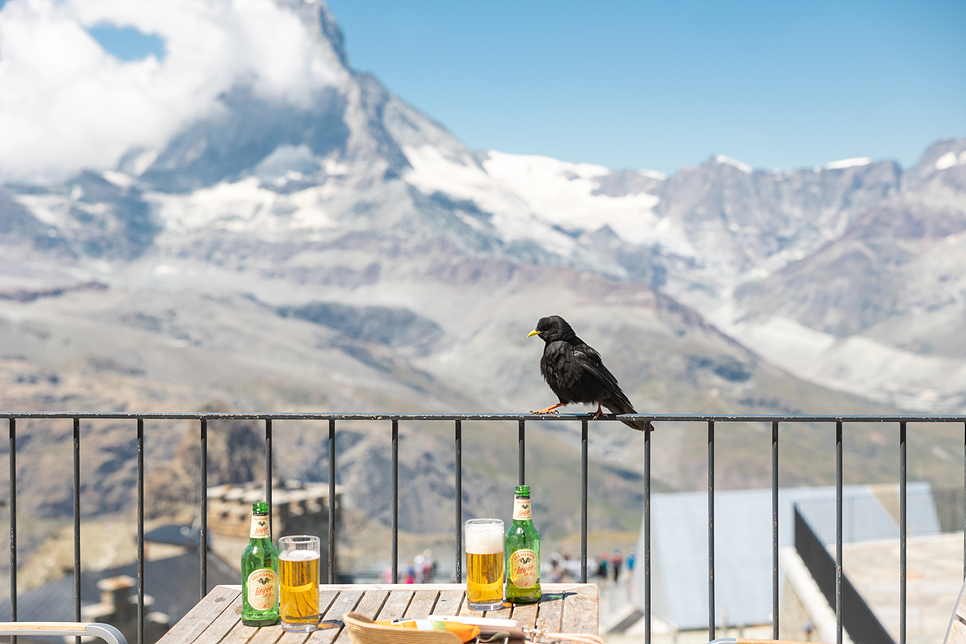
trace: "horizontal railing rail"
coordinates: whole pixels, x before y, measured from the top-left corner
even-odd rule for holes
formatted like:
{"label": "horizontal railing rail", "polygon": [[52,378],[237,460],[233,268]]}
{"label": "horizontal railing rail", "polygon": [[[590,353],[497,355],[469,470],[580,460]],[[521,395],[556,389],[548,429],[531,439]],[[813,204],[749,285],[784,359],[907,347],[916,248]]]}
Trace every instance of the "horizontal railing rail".
{"label": "horizontal railing rail", "polygon": [[[386,421],[390,426],[392,459],[391,488],[391,575],[393,583],[398,582],[399,424],[417,421],[452,422],[454,430],[455,491],[455,563],[456,579],[462,582],[462,422],[467,421],[509,421],[518,423],[518,483],[526,484],[525,440],[527,422],[576,422],[581,424],[581,536],[580,581],[587,582],[588,423],[621,420],[642,420],[653,426],[659,423],[704,423],[707,428],[707,449],[709,640],[715,639],[714,466],[716,424],[745,423],[770,423],[772,428],[772,500],[773,638],[779,639],[779,576],[778,477],[780,425],[785,424],[834,424],[836,463],[836,590],[837,642],[842,643],[842,538],[843,428],[845,424],[887,423],[898,425],[900,544],[900,644],[905,644],[906,588],[906,442],[908,423],[963,423],[964,431],[964,512],[966,518],[966,415],[718,415],[696,414],[628,414],[620,416],[509,414],[404,414],[178,412],[0,411],[0,418],[9,420],[11,620],[17,621],[17,513],[16,460],[17,420],[40,419],[71,419],[73,426],[74,607],[77,621],[81,618],[80,576],[80,455],[81,421],[102,420],[136,420],[137,442],[138,600],[138,644],[143,644],[144,606],[144,422],[164,420],[191,420],[199,422],[200,470],[200,544],[208,544],[207,491],[207,429],[210,420],[252,420],[264,422],[266,471],[265,495],[271,509],[272,493],[273,423],[293,420],[326,422],[328,427],[329,506],[328,521],[329,543],[327,581],[335,582],[336,481],[337,471],[336,427],[340,423],[358,421]],[[643,523],[644,613],[645,642],[651,642],[651,539],[650,534],[651,432],[644,432],[644,519]],[[207,594],[207,548],[200,547],[200,598]],[[966,526],[964,522],[964,572],[966,576]]]}

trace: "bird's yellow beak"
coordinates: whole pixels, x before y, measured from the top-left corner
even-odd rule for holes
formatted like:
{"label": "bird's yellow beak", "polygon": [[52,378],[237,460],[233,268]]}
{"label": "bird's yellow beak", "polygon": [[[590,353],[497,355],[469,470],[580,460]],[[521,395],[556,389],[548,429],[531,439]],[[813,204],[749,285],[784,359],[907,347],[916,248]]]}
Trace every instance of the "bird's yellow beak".
{"label": "bird's yellow beak", "polygon": [[536,330],[531,331],[527,336],[528,338],[533,336],[535,335],[539,335],[540,333],[540,331]]}

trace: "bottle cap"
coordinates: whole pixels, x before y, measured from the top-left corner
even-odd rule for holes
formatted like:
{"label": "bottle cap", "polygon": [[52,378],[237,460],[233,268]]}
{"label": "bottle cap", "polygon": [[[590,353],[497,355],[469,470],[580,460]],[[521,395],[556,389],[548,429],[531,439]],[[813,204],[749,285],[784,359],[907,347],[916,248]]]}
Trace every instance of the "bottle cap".
{"label": "bottle cap", "polygon": [[530,487],[526,485],[518,485],[515,489],[515,495],[519,496],[523,496],[530,497]]}
{"label": "bottle cap", "polygon": [[258,515],[268,515],[269,511],[268,502],[254,502],[252,509],[253,514]]}

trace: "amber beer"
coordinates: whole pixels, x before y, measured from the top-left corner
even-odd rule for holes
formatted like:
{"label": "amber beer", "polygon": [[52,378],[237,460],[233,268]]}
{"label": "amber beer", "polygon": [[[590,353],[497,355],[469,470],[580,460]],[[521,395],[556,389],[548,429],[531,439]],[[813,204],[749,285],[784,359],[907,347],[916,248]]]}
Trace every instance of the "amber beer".
{"label": "amber beer", "polygon": [[279,553],[280,573],[279,577],[280,595],[280,619],[283,630],[291,632],[311,632],[317,628],[319,620],[319,586],[320,546],[319,538],[311,536],[282,537],[279,541]]}
{"label": "amber beer", "polygon": [[468,607],[473,610],[493,610],[503,607],[504,555],[504,544],[503,521],[499,519],[474,519],[466,522],[465,531],[465,545],[467,568],[467,599]]}

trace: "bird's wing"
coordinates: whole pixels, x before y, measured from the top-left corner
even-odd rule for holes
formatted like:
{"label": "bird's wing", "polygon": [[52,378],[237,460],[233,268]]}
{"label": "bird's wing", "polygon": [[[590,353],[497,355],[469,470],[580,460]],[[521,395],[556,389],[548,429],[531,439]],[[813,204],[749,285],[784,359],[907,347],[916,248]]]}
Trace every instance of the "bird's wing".
{"label": "bird's wing", "polygon": [[590,374],[603,384],[610,395],[610,400],[618,405],[614,407],[622,409],[614,413],[624,413],[633,412],[633,407],[629,400],[620,388],[617,379],[604,365],[598,352],[588,345],[581,343],[573,347],[574,356],[585,372]]}
{"label": "bird's wing", "polygon": [[[573,356],[585,373],[589,374],[600,382],[604,387],[608,395],[598,402],[614,414],[637,413],[627,397],[620,388],[616,378],[604,365],[598,352],[588,345],[582,342],[573,345]],[[621,420],[624,424],[640,431],[647,431],[652,427],[644,420]]]}
{"label": "bird's wing", "polygon": [[585,371],[591,374],[598,380],[606,386],[609,390],[613,388],[619,391],[617,379],[613,375],[604,365],[598,352],[588,345],[584,344],[573,345],[573,353],[575,359]]}

